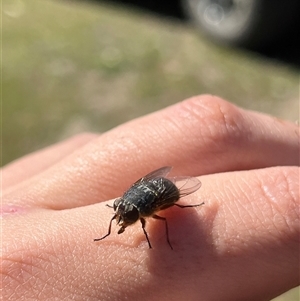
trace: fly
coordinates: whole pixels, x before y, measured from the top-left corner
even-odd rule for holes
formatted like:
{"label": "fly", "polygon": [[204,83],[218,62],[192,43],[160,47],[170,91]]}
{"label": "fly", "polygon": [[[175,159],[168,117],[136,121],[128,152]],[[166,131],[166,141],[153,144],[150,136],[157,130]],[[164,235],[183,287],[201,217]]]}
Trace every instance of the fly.
{"label": "fly", "polygon": [[99,241],[105,238],[111,234],[112,221],[116,219],[117,223],[121,228],[119,229],[118,234],[123,233],[127,227],[133,224],[138,220],[141,222],[143,231],[148,243],[150,249],[152,246],[145,228],[146,222],[145,218],[151,217],[165,222],[165,228],[167,241],[171,249],[173,249],[169,239],[168,224],[166,218],[155,214],[174,205],[181,208],[202,206],[204,203],[193,205],[183,205],[175,203],[181,198],[188,195],[196,191],[201,187],[201,183],[197,178],[193,177],[177,176],[179,177],[167,177],[172,168],[173,167],[167,166],[156,170],[148,174],[137,181],[124,193],[122,197],[115,200],[113,206],[107,205],[109,207],[113,208],[115,212],[109,224],[108,233],[102,237],[94,240],[95,241]]}

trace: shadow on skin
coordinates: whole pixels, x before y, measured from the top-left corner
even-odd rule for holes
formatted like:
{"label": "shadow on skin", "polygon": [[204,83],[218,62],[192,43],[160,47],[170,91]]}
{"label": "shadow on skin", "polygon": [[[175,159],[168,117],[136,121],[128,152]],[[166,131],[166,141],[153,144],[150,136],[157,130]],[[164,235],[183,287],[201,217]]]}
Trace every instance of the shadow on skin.
{"label": "shadow on skin", "polygon": [[[215,218],[218,211],[218,204],[211,206],[207,203],[202,206],[193,208],[183,208],[173,207],[165,211],[161,211],[160,216],[166,217],[168,221],[169,233],[169,238],[174,250],[171,250],[166,240],[165,227],[164,223],[156,220],[148,229],[149,238],[151,239],[153,249],[148,249],[148,260],[147,264],[149,271],[152,275],[159,276],[156,280],[161,281],[161,277],[169,277],[173,278],[172,274],[177,275],[184,275],[185,278],[192,278],[200,274],[198,272],[207,268],[207,256],[212,256],[208,254],[214,253],[214,244],[211,235]],[[184,204],[187,202],[179,202]],[[191,275],[186,275],[188,273]]]}

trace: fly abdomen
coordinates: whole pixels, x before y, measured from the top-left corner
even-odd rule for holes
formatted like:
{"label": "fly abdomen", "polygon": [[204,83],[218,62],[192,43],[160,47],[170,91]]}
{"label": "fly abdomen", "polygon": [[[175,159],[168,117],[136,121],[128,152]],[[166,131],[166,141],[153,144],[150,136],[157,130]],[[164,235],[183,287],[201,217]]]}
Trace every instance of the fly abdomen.
{"label": "fly abdomen", "polygon": [[174,203],[178,201],[180,197],[180,192],[176,185],[173,182],[166,178],[159,178],[161,179],[156,179],[152,181],[155,186],[156,186],[158,194],[158,197],[155,203],[155,207],[154,209],[155,211],[165,209],[173,205],[174,205]]}

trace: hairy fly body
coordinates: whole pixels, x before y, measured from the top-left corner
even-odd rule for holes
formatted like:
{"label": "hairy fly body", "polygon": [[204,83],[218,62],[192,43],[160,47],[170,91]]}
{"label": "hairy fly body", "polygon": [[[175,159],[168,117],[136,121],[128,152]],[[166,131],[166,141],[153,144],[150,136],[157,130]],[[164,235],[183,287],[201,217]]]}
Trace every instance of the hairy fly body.
{"label": "hairy fly body", "polygon": [[110,235],[112,222],[115,218],[120,228],[117,234],[120,234],[124,232],[127,226],[131,225],[140,219],[143,231],[146,237],[149,247],[152,248],[148,235],[145,229],[146,222],[144,218],[151,217],[165,222],[167,241],[172,250],[173,249],[169,239],[168,226],[167,219],[156,214],[156,212],[160,211],[175,205],[181,208],[201,206],[204,203],[193,205],[181,205],[176,203],[180,198],[188,195],[196,191],[201,187],[201,183],[197,178],[191,177],[167,177],[172,168],[173,167],[166,166],[152,172],[137,181],[126,191],[122,197],[115,200],[113,206],[108,206],[113,208],[115,212],[110,222],[107,235],[93,240],[98,241],[103,239]]}

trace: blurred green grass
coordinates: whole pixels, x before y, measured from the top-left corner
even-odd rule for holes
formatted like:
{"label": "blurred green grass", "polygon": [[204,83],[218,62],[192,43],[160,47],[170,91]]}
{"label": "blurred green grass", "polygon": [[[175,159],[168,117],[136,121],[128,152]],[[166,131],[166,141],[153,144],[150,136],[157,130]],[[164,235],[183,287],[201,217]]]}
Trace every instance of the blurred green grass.
{"label": "blurred green grass", "polygon": [[[159,109],[194,95],[205,93],[216,94],[246,108],[258,110],[294,121],[299,118],[299,85],[297,72],[291,68],[246,52],[230,49],[219,48],[202,39],[195,30],[179,22],[151,16],[144,13],[101,4],[71,1],[71,2],[4,0],[2,6],[2,166],[23,155],[82,131],[102,132],[128,120]],[[299,290],[295,289],[275,299],[279,301],[299,301]]]}

